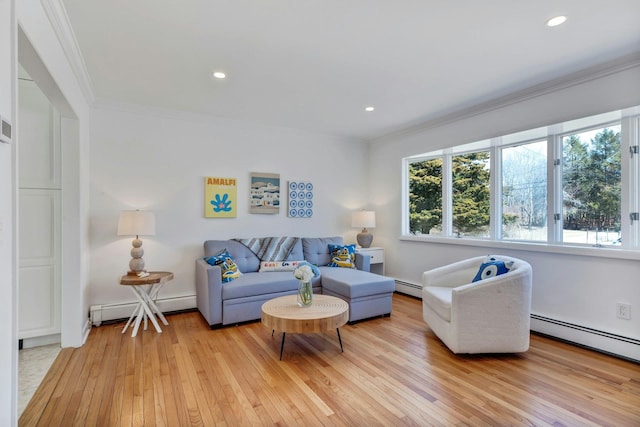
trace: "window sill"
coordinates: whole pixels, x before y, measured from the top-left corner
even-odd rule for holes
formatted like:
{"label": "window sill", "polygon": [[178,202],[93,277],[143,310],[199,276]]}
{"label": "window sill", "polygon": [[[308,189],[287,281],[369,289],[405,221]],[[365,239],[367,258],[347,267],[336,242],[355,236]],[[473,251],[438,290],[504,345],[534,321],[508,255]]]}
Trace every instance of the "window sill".
{"label": "window sill", "polygon": [[549,244],[541,242],[499,241],[484,239],[478,239],[432,236],[402,235],[398,240],[405,241],[421,242],[432,244],[444,244],[517,250],[550,253],[606,258],[610,258],[636,260],[640,261],[640,251],[622,248],[579,246],[557,245]]}

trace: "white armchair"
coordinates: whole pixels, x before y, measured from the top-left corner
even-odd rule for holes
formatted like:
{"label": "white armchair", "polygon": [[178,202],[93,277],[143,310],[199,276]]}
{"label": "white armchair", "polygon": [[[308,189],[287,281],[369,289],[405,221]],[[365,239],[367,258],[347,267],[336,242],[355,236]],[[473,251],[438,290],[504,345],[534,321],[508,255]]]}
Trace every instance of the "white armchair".
{"label": "white armchair", "polygon": [[513,353],[527,351],[529,347],[532,280],[532,270],[530,264],[522,260],[501,255],[492,255],[495,259],[514,263],[507,273],[471,283],[485,257],[481,256],[461,261],[424,272],[422,296],[424,320],[453,353]]}

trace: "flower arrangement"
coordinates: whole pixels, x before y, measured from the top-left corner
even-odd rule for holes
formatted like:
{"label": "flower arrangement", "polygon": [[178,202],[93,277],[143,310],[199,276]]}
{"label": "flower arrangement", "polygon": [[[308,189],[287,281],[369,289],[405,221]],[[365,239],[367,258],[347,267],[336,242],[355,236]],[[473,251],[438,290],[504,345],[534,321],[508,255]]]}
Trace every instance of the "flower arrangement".
{"label": "flower arrangement", "polygon": [[293,272],[294,277],[299,280],[298,299],[298,305],[302,307],[306,307],[311,305],[313,301],[313,293],[311,280],[320,276],[320,271],[316,266],[305,261],[299,264]]}
{"label": "flower arrangement", "polygon": [[305,261],[303,261],[294,269],[293,273],[294,277],[301,281],[308,282],[312,280],[310,279],[316,278],[320,276],[320,271],[316,266]]}

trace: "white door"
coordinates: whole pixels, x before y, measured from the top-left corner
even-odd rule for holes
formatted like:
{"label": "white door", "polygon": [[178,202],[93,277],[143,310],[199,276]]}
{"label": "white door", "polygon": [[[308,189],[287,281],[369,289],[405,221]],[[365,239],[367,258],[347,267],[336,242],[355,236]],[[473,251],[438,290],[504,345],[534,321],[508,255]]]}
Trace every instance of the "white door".
{"label": "white door", "polygon": [[19,210],[19,230],[18,326],[20,339],[40,338],[49,337],[40,343],[59,342],[61,327],[61,180],[60,116],[33,81],[21,79],[19,83],[18,117],[20,141],[18,146],[19,178],[18,186]]}

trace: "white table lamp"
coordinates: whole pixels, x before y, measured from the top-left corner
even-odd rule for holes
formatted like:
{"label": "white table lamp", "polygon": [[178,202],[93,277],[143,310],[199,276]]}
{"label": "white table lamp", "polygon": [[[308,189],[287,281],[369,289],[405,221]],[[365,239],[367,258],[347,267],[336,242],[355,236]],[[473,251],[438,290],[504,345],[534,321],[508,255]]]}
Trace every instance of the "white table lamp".
{"label": "white table lamp", "polygon": [[136,236],[132,243],[131,256],[132,258],[129,263],[129,275],[135,275],[144,271],[145,263],[143,259],[144,251],[142,247],[142,240],[138,238],[141,235],[155,235],[155,215],[153,212],[134,210],[136,211],[124,211],[120,212],[117,235],[122,236]]}
{"label": "white table lamp", "polygon": [[369,248],[371,245],[373,237],[368,231],[367,228],[375,228],[376,224],[374,211],[368,211],[363,210],[359,211],[352,212],[352,227],[358,228],[362,228],[361,232],[357,234],[357,241],[360,246],[364,248]]}

